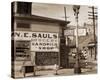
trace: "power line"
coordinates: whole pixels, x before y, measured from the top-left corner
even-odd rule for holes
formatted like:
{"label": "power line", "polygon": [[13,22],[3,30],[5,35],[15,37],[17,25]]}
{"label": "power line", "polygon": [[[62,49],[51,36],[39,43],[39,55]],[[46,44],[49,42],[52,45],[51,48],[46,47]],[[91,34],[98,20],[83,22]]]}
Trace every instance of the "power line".
{"label": "power line", "polygon": [[92,9],[92,11],[87,13],[90,13],[88,14],[89,18],[87,19],[91,19],[93,22],[93,33],[95,48],[94,46],[95,50],[95,61],[96,59],[97,54],[96,49],[96,35],[95,31],[96,25],[95,25],[98,15],[97,17],[97,12],[95,12],[95,9],[98,9],[96,8],[94,6],[90,7],[88,7]]}

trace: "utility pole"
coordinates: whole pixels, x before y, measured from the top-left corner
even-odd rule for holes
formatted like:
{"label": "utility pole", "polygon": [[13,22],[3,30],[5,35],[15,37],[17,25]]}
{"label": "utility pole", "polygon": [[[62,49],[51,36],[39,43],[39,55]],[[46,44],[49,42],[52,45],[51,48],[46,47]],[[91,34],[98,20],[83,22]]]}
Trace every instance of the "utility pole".
{"label": "utility pole", "polygon": [[66,7],[64,7],[64,12],[65,16],[65,20],[66,22],[68,17],[66,15]]}
{"label": "utility pole", "polygon": [[[68,60],[69,55],[68,57],[69,48],[68,50],[66,47],[66,39],[64,33],[65,29],[66,31],[67,25],[68,24],[61,24],[60,27],[61,25],[61,30],[60,43],[60,48],[59,61],[59,65],[63,67],[64,68],[69,67],[68,64],[69,61]],[[68,17],[66,15],[66,7],[64,5],[63,10],[64,8],[63,12],[64,10],[64,16],[61,17],[64,18],[65,22],[68,23],[67,19]]]}
{"label": "utility pole", "polygon": [[74,69],[74,73],[76,74],[80,74],[81,72],[81,70],[79,58],[79,49],[78,36],[78,17],[80,6],[78,5],[74,5],[73,8],[74,14],[76,21],[76,57]]}
{"label": "utility pole", "polygon": [[94,41],[95,47],[94,45],[95,53],[95,61],[97,58],[97,53],[96,48],[97,50],[96,44],[97,40],[96,42],[96,32],[95,34],[96,24],[95,26],[96,22],[95,22],[97,19],[97,12],[95,12],[95,9],[98,9],[93,6],[92,7],[88,7],[92,9],[92,12],[88,12],[89,14],[87,15],[91,17],[88,18],[93,20],[93,35]]}
{"label": "utility pole", "polygon": [[[68,64],[66,64],[68,68],[69,66],[69,45],[65,45],[66,49],[65,47],[66,59],[66,63]],[[68,18],[70,17],[67,17],[66,12],[66,7],[64,5],[64,8],[65,20],[67,23],[67,18]],[[68,42],[70,42],[68,40],[68,36],[63,35],[65,36],[65,41],[66,39],[66,37]],[[64,31],[67,29],[67,25],[66,24]],[[66,43],[67,42],[65,42],[65,43]],[[69,44],[70,43],[68,43],[68,44]]]}

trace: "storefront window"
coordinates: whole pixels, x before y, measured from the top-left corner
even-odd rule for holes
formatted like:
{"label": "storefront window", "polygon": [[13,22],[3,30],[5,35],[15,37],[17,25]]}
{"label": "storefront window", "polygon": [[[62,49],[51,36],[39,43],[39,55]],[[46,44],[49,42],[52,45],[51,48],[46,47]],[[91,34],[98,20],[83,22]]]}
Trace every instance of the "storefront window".
{"label": "storefront window", "polygon": [[16,41],[16,54],[15,54],[16,56],[16,60],[30,60],[30,42],[28,41]]}

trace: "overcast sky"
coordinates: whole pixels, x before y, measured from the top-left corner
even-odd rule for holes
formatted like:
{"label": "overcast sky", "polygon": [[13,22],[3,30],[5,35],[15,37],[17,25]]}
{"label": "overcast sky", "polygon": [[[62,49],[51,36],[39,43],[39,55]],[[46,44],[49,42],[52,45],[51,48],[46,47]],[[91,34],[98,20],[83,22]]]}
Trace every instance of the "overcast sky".
{"label": "overcast sky", "polygon": [[[33,14],[41,16],[53,18],[65,20],[64,15],[65,17],[64,10],[64,5],[66,8],[66,14],[68,18],[67,20],[71,21],[70,25],[76,25],[75,20],[74,11],[73,10],[73,6],[71,5],[65,5],[51,4],[45,4],[37,3],[33,3],[32,6],[32,14]],[[88,11],[93,11],[88,7],[90,6],[80,6],[79,15],[79,25],[81,26],[85,23],[83,22],[90,23],[91,23],[91,20],[88,19]]]}

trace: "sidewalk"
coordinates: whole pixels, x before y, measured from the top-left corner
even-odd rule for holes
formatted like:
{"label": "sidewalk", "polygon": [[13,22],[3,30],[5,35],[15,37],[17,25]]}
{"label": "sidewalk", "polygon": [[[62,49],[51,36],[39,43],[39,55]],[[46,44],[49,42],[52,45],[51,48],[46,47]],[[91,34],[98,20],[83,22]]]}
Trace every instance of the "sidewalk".
{"label": "sidewalk", "polygon": [[[96,74],[97,72],[97,70],[95,68],[91,69],[81,69],[82,74],[81,72],[81,74],[76,74],[74,73],[74,69],[73,68],[71,69],[61,69],[57,71],[57,75],[56,75],[56,71],[54,70],[45,70],[37,71],[35,72],[35,76],[33,76],[33,73],[28,73],[27,72],[26,77],[30,76],[33,77],[41,77],[52,76],[68,76],[77,75],[81,75],[92,74]],[[21,76],[19,77],[24,77],[23,74],[19,73],[15,76],[17,77]]]}
{"label": "sidewalk", "polygon": [[[61,69],[57,71],[57,75],[56,75],[56,71],[52,70],[38,71],[36,71],[36,75],[38,76],[64,76],[75,75],[74,70],[75,69]],[[81,69],[82,73],[78,75],[85,74],[96,74],[97,72],[97,70],[95,69]]]}
{"label": "sidewalk", "polygon": [[[44,70],[36,70],[35,75],[36,76],[33,76],[33,73],[27,73],[26,76],[27,78],[27,76],[36,77],[40,77],[51,76],[66,76],[79,75],[83,75],[92,74],[96,74],[97,72],[97,61],[91,61],[93,62],[89,62],[87,67],[85,68],[81,68],[81,74],[75,74],[74,72],[74,68],[71,68],[67,69],[69,68],[61,69],[60,69],[56,71],[57,70],[51,69],[53,70],[46,70],[48,69]],[[16,74],[16,77],[24,77],[23,73],[19,72],[14,73]],[[56,74],[57,71],[57,75]]]}

